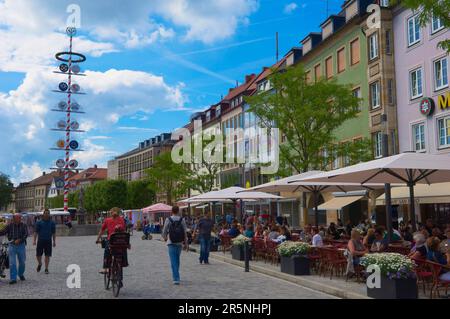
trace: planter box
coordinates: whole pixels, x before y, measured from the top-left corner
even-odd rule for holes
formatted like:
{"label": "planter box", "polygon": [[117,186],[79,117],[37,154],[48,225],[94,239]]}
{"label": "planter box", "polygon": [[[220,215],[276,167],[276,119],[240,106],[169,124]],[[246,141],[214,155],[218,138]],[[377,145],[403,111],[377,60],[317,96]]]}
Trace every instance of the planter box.
{"label": "planter box", "polygon": [[286,273],[292,275],[300,276],[303,275],[310,275],[310,260],[305,256],[293,256],[289,257],[281,256],[281,272]]}
{"label": "planter box", "polygon": [[367,295],[372,298],[379,299],[418,299],[418,293],[417,280],[413,278],[403,279],[390,279],[386,276],[382,276],[380,283],[381,288],[367,288]]}
{"label": "planter box", "polygon": [[[232,258],[236,260],[243,261],[245,260],[244,250],[244,246],[232,246],[231,248]],[[249,260],[253,259],[252,258],[251,254],[251,250],[249,247],[249,253],[248,251],[249,256]]]}

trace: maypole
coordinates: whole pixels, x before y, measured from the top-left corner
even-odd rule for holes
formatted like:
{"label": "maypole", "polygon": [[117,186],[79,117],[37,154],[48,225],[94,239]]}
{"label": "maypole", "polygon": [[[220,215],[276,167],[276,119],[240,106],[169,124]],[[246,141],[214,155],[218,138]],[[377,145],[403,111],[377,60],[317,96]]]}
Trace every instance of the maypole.
{"label": "maypole", "polygon": [[76,34],[76,28],[70,27],[65,30],[70,39],[69,51],[57,53],[55,57],[58,61],[62,62],[59,66],[59,71],[54,71],[54,73],[67,75],[67,82],[60,82],[57,90],[52,91],[58,93],[67,94],[67,101],[62,101],[58,103],[58,108],[51,111],[66,113],[66,119],[58,122],[57,128],[51,130],[65,132],[65,140],[61,139],[57,141],[57,147],[51,150],[65,151],[65,159],[58,159],[56,163],[56,169],[60,171],[64,169],[64,180],[56,180],[56,188],[64,190],[64,211],[68,212],[68,205],[70,185],[69,184],[70,172],[78,167],[78,162],[75,160],[71,160],[71,152],[82,151],[79,147],[79,143],[75,140],[71,140],[71,132],[84,132],[79,129],[79,125],[77,121],[73,120],[72,113],[77,114],[84,114],[80,110],[80,105],[72,99],[72,95],[84,95],[80,90],[80,86],[72,81],[72,76],[86,76],[80,73],[79,63],[86,62],[86,57],[79,53],[73,52],[73,38]]}

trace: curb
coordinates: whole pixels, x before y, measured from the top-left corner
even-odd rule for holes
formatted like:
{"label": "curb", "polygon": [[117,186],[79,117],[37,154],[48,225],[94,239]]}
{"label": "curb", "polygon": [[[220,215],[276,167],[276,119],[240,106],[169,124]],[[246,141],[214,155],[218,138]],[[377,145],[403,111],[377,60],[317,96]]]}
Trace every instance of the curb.
{"label": "curb", "polygon": [[[250,271],[253,271],[293,283],[298,285],[304,287],[317,291],[338,297],[344,299],[373,299],[368,296],[353,292],[345,291],[337,287],[316,282],[312,279],[308,279],[304,277],[296,276],[291,275],[271,270],[260,266],[254,265],[250,265]],[[210,253],[210,258],[211,258],[240,267],[245,268],[243,261],[240,261],[229,258],[224,255],[223,257],[214,253]],[[198,248],[190,247],[190,251],[197,253]]]}

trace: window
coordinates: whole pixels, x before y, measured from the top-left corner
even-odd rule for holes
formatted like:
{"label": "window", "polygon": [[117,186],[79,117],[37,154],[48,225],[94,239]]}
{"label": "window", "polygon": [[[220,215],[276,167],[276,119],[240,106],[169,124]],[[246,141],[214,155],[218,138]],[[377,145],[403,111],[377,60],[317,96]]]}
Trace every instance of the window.
{"label": "window", "polygon": [[[361,89],[359,88],[357,88],[353,90],[353,96],[360,99],[362,98],[361,91]],[[359,104],[358,102],[358,107],[357,111],[360,112],[362,111],[362,101],[360,100]]]}
{"label": "window", "polygon": [[320,79],[321,75],[320,64],[319,64],[314,67],[315,77],[315,81],[318,81]]}
{"label": "window", "polygon": [[327,58],[325,62],[326,74],[326,78],[329,79],[333,76],[333,67],[332,58],[331,56]]}
{"label": "window", "polygon": [[386,54],[390,54],[392,53],[391,50],[392,49],[391,46],[391,32],[390,30],[386,30],[385,35],[385,42],[386,46],[385,48]]}
{"label": "window", "polygon": [[378,57],[378,35],[379,34],[375,33],[370,36],[369,37],[369,60],[372,60]]}
{"label": "window", "polygon": [[441,19],[433,16],[432,19],[431,27],[432,29],[432,33],[435,33],[443,29],[444,27],[443,23],[442,23]]}
{"label": "window", "polygon": [[448,87],[448,75],[447,58],[445,57],[434,62],[434,72],[435,90],[439,90],[443,88]]}
{"label": "window", "polygon": [[388,79],[387,83],[387,87],[388,103],[392,105],[393,103],[394,105],[394,86],[393,79]]}
{"label": "window", "polygon": [[389,7],[390,5],[390,1],[388,0],[380,0],[380,6],[383,7]]}
{"label": "window", "polygon": [[421,32],[419,20],[419,16],[417,15],[410,18],[407,23],[408,25],[408,46],[411,46],[421,41]]}
{"label": "window", "polygon": [[425,150],[425,127],[424,123],[420,123],[420,124],[413,125],[413,145],[414,151],[421,151]]}
{"label": "window", "polygon": [[351,65],[354,65],[360,62],[360,49],[359,38],[354,40],[350,43]]}
{"label": "window", "polygon": [[383,153],[382,152],[383,145],[382,136],[383,138],[382,132],[378,132],[374,134],[374,154],[375,158],[379,158],[382,157]]}
{"label": "window", "polygon": [[438,127],[439,133],[438,131],[439,137],[439,146],[442,147],[446,147],[450,146],[450,117],[446,117],[448,118],[443,118],[438,120]]}
{"label": "window", "polygon": [[410,97],[411,99],[415,99],[422,96],[423,95],[422,80],[422,70],[423,69],[419,68],[410,72]]}
{"label": "window", "polygon": [[344,72],[346,67],[345,54],[345,48],[343,48],[337,51],[337,55],[338,63],[337,62],[338,73]]}
{"label": "window", "polygon": [[221,114],[221,106],[217,106],[216,109],[216,117],[220,116]]}
{"label": "window", "polygon": [[371,107],[373,109],[375,109],[381,106],[380,99],[380,82],[378,81],[371,84],[370,85],[370,89]]}
{"label": "window", "polygon": [[210,121],[211,117],[211,113],[209,110],[206,114],[206,121]]}

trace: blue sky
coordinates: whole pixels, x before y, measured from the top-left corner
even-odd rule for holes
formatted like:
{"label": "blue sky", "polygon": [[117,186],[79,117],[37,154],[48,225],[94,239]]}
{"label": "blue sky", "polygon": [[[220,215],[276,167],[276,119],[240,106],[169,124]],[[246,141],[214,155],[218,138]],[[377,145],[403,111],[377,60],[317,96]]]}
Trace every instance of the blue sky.
{"label": "blue sky", "polygon": [[[49,130],[62,117],[49,111],[63,97],[50,92],[63,78],[52,73],[57,64],[53,57],[56,52],[67,48],[68,41],[63,31],[68,14],[65,10],[70,3],[80,4],[81,12],[81,27],[74,41],[74,50],[86,54],[89,60],[81,66],[88,76],[77,81],[88,95],[77,98],[87,114],[76,118],[88,133],[75,136],[87,151],[76,155],[84,169],[95,164],[105,166],[107,160],[136,146],[138,142],[163,132],[169,132],[186,124],[191,113],[203,109],[219,101],[237,81],[241,82],[247,74],[259,72],[263,66],[269,66],[275,62],[275,32],[279,31],[279,51],[281,56],[294,46],[309,32],[319,30],[319,25],[326,17],[326,0],[157,0],[149,1],[131,0],[127,1],[49,0],[0,0],[0,38],[3,43],[0,47],[0,124],[3,128],[0,133],[0,171],[10,175],[15,183],[36,177],[53,165],[59,154],[48,150],[61,136]],[[339,12],[342,0],[329,0],[329,13]]]}

